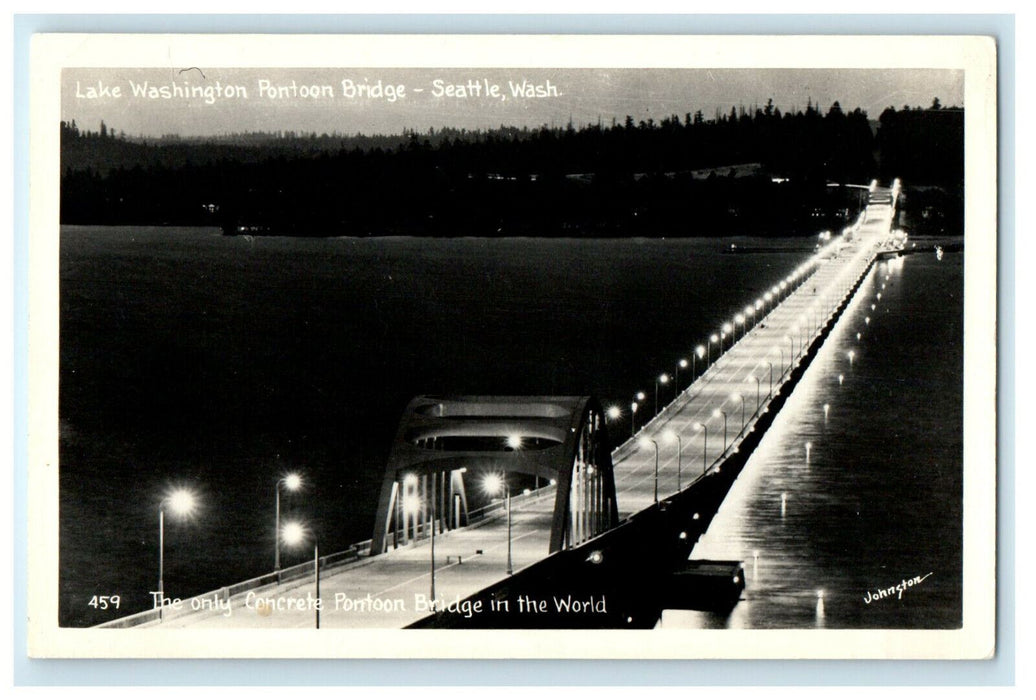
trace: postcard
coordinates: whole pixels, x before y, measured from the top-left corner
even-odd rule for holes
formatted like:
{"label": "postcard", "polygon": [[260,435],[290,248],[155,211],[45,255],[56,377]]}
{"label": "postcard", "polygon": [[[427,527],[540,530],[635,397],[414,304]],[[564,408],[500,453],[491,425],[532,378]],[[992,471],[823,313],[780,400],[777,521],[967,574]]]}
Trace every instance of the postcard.
{"label": "postcard", "polygon": [[766,658],[983,659],[995,654],[996,374],[996,45],[990,38],[939,36],[469,36],[99,35],[37,35],[32,43],[29,379],[29,654],[35,657],[550,658]]}

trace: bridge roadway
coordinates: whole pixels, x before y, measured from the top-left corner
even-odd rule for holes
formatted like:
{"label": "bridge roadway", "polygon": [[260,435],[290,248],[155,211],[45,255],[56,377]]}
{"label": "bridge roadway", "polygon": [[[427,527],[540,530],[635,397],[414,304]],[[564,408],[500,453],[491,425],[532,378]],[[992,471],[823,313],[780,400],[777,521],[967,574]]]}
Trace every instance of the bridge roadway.
{"label": "bridge roadway", "polygon": [[[719,469],[725,455],[736,448],[766,407],[772,392],[778,392],[803,354],[865,272],[879,247],[888,241],[893,209],[887,204],[871,204],[849,243],[838,237],[815,257],[815,271],[791,293],[756,312],[756,323],[736,327],[724,352],[668,405],[613,453],[617,498],[622,519],[654,504],[656,495],[661,499],[688,487],[706,469]],[[424,540],[321,573],[321,628],[401,628],[426,616],[431,611],[419,604],[429,599],[432,586],[430,540]],[[502,510],[484,522],[435,536],[435,592],[440,606],[471,595],[507,577],[507,523]],[[314,594],[313,575],[301,579],[230,598],[230,614],[225,609],[167,615],[162,627],[219,628],[313,628],[316,615],[305,601]],[[512,498],[512,568],[516,572],[547,556],[554,496],[552,486]],[[257,601],[256,597],[273,601],[274,606],[302,605],[302,609],[278,609]],[[657,477],[655,445],[659,445]]]}

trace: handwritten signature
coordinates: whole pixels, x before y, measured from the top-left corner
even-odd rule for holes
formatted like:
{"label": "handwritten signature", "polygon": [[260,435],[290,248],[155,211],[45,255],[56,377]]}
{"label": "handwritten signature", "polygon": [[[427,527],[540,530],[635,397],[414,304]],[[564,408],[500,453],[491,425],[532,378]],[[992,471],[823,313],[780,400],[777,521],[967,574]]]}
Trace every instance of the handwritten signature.
{"label": "handwritten signature", "polygon": [[918,576],[908,579],[904,579],[898,584],[885,588],[879,589],[874,592],[868,591],[864,599],[865,604],[869,604],[877,600],[894,597],[901,600],[905,591],[910,588],[920,584],[926,579],[931,576],[933,572],[929,572],[923,576]]}

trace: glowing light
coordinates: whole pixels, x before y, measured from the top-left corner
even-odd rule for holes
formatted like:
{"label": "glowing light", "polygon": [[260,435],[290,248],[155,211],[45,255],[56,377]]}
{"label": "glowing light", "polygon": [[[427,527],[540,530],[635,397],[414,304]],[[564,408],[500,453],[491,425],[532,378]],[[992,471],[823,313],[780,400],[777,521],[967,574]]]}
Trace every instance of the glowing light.
{"label": "glowing light", "polygon": [[482,489],[485,494],[489,496],[495,496],[503,493],[505,481],[502,475],[495,473],[488,473],[483,476],[482,483]]}
{"label": "glowing light", "polygon": [[724,333],[728,334],[732,332],[733,328],[733,326],[728,322],[729,323],[724,323],[721,329]]}
{"label": "glowing light", "polygon": [[641,448],[645,448],[645,449],[654,447],[655,443],[650,438],[643,437],[638,440],[638,444]]}
{"label": "glowing light", "polygon": [[639,406],[637,402],[632,402],[630,406],[631,410],[631,411],[634,415],[637,411]]}
{"label": "glowing light", "polygon": [[175,514],[182,517],[188,516],[192,514],[196,506],[196,497],[190,490],[180,488],[172,491],[164,499],[170,510]]}
{"label": "glowing light", "polygon": [[844,380],[844,376],[843,374],[839,374],[838,377],[838,381],[840,385],[842,385]]}
{"label": "glowing light", "polygon": [[417,484],[417,477],[414,473],[409,473],[404,476],[404,486],[413,486]]}
{"label": "glowing light", "polygon": [[606,411],[606,415],[609,420],[617,420],[622,416],[622,412],[618,405],[610,405]]}
{"label": "glowing light", "polygon": [[689,364],[687,360],[685,359],[680,359],[678,363],[679,367],[682,368],[686,368]]}
{"label": "glowing light", "polygon": [[306,540],[306,528],[300,523],[292,521],[284,524],[281,529],[281,538],[284,543],[290,546],[295,546],[300,544]]}
{"label": "glowing light", "polygon": [[286,488],[291,491],[297,491],[302,485],[302,479],[300,475],[296,473],[290,473],[284,477],[283,482]]}
{"label": "glowing light", "polygon": [[513,450],[521,449],[522,445],[522,437],[516,434],[512,434],[506,438],[506,442],[507,446]]}
{"label": "glowing light", "polygon": [[557,482],[556,479],[552,479],[554,478],[550,479],[549,484],[552,486],[556,486]]}
{"label": "glowing light", "polygon": [[716,343],[719,341],[719,337],[715,334],[710,335],[710,342],[712,343]]}
{"label": "glowing light", "polygon": [[658,379],[659,383],[664,384],[668,383],[669,379],[669,376],[664,373],[660,375]]}
{"label": "glowing light", "polygon": [[594,564],[600,564],[603,560],[603,553],[599,550],[595,550],[588,556],[587,561],[588,561]]}
{"label": "glowing light", "polygon": [[637,401],[644,401],[647,395],[643,392],[637,392],[636,397]]}
{"label": "glowing light", "polygon": [[701,345],[700,345],[695,348],[695,352],[697,355],[699,359],[703,358],[705,354],[705,347]]}

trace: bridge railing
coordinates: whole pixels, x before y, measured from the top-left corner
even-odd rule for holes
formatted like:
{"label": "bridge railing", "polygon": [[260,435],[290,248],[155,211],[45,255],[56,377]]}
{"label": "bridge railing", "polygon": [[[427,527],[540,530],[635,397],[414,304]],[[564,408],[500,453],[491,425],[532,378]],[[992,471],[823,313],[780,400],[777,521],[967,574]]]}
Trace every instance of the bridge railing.
{"label": "bridge railing", "polygon": [[[217,610],[220,602],[225,603],[249,592],[256,592],[276,586],[302,580],[313,575],[315,562],[309,560],[304,562],[216,589],[201,593],[181,601],[179,607],[165,606],[160,611],[157,607],[113,620],[96,626],[100,628],[124,628],[156,623],[163,619],[172,619],[204,610]],[[319,557],[321,572],[328,571],[359,561],[369,555],[371,543],[369,539],[354,544],[342,551]]]}

